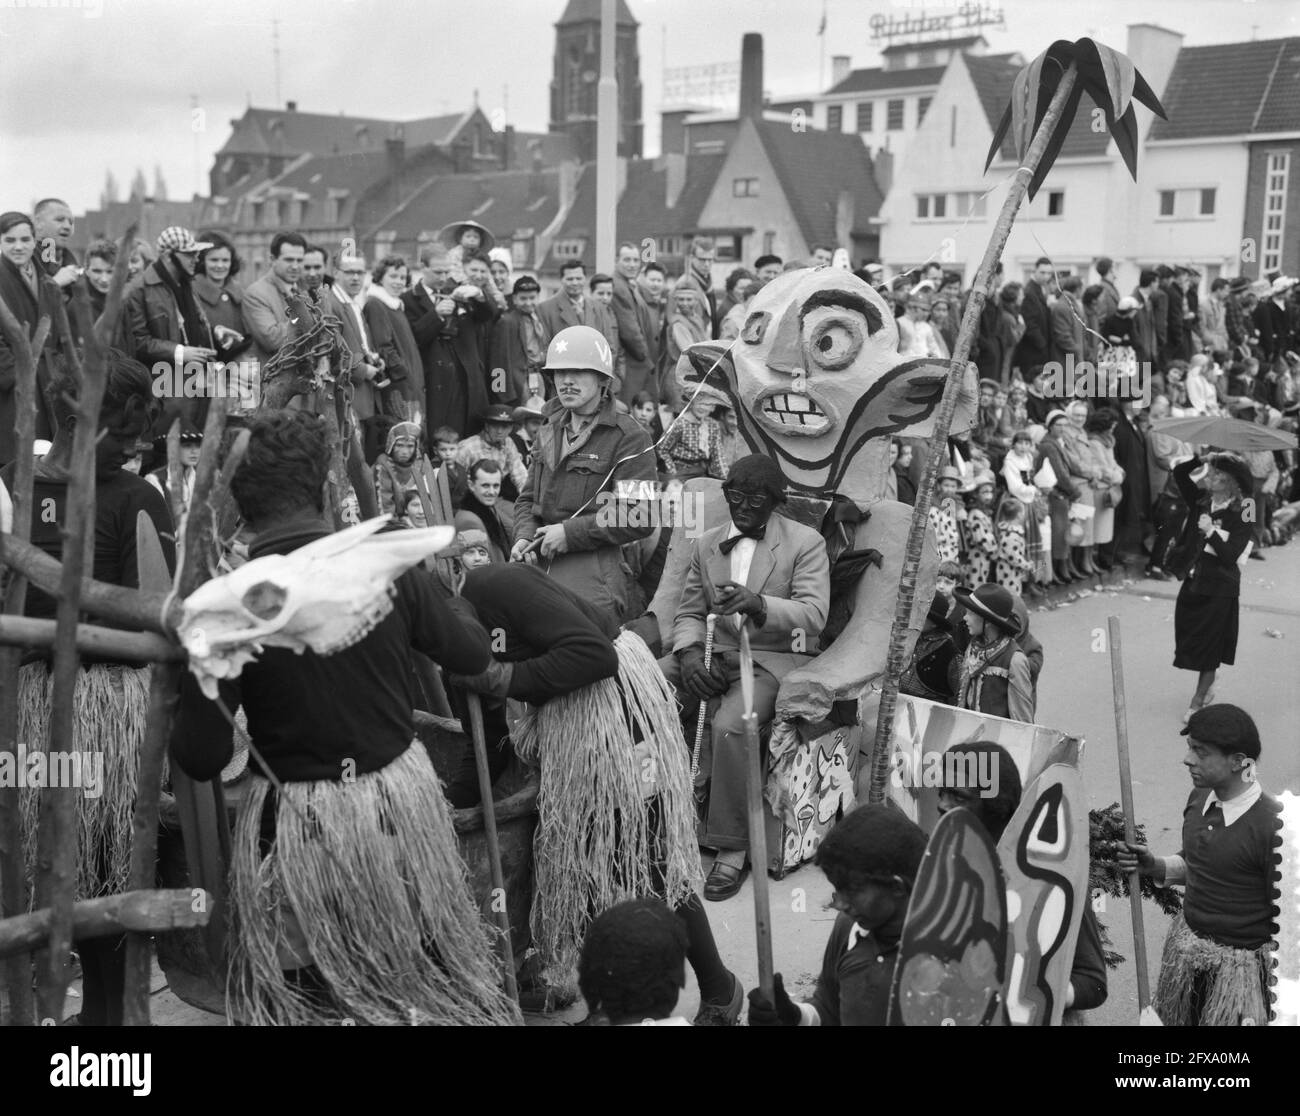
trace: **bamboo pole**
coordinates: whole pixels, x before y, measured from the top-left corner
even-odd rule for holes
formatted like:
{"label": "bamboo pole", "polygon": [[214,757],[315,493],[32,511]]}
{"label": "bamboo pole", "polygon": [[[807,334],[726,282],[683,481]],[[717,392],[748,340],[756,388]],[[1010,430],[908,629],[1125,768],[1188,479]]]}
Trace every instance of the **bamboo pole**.
{"label": "bamboo pole", "polygon": [[[48,316],[40,319],[33,339],[0,298],[0,328],[15,358],[15,471],[11,500],[13,508],[13,537],[25,543],[30,540],[34,470],[33,446],[37,400],[37,363],[50,328]],[[0,919],[17,915],[24,909],[24,882],[26,878],[19,806],[21,789],[17,786],[0,786]],[[18,684],[22,650],[0,646],[0,752],[17,756]],[[5,997],[8,1025],[31,1025],[35,1022],[30,963],[26,957],[15,957],[5,965]],[[26,603],[27,578],[15,570],[5,595],[3,611],[5,618],[21,617]]]}
{"label": "bamboo pole", "polygon": [[[75,751],[75,688],[81,667],[76,642],[82,572],[93,563],[96,499],[96,450],[107,369],[104,350],[92,338],[79,382],[71,461],[64,514],[61,583],[57,607],[47,751]],[[61,1021],[69,976],[68,962],[72,938],[73,905],[75,901],[78,834],[75,787],[45,787],[41,794],[35,905],[51,910],[48,946],[38,958],[37,1007],[41,1020]]]}
{"label": "bamboo pole", "polygon": [[1001,256],[1019,208],[1077,80],[1077,66],[1072,62],[1063,74],[1021,166],[1017,169],[974,281],[952,355],[950,370],[929,441],[930,451],[917,493],[908,535],[877,720],[868,801],[877,804],[884,801],[891,761],[893,727],[900,679],[907,664],[905,660],[906,639],[915,600],[917,578],[934,487],[940,470],[947,459],[949,432],[966,367],[996,264]]}
{"label": "bamboo pole", "polygon": [[[1111,615],[1108,619],[1108,630],[1120,779],[1121,802],[1124,820],[1124,835],[1126,843],[1131,844],[1135,841],[1135,819],[1127,722],[1126,698],[1122,659],[1119,618]],[[1129,898],[1133,931],[1135,964],[1140,1016],[1151,1006],[1148,965],[1142,906],[1141,874],[1136,870],[1129,875]]]}
{"label": "bamboo pole", "polygon": [[515,1002],[519,1001],[509,914],[506,902],[506,896],[492,785],[488,762],[480,695],[468,689],[465,694],[469,715],[471,735],[475,756],[481,799],[481,804],[493,891],[492,909],[501,930],[503,977],[506,992]]}
{"label": "bamboo pole", "polygon": [[755,925],[759,988],[769,1002],[774,1002],[774,965],[767,865],[766,827],[763,798],[763,752],[757,715],[754,709],[754,671],[747,619],[740,629],[740,678],[745,712],[743,718],[747,758],[747,797],[751,874],[753,884]]}
{"label": "bamboo pole", "polygon": [[[76,903],[73,914],[73,934],[76,939],[103,937],[127,931],[154,932],[200,926],[207,922],[210,908],[202,892],[191,889],[170,889],[127,892]],[[50,934],[51,911],[41,910],[0,921],[0,957],[19,957],[28,969],[24,955],[39,947]]]}

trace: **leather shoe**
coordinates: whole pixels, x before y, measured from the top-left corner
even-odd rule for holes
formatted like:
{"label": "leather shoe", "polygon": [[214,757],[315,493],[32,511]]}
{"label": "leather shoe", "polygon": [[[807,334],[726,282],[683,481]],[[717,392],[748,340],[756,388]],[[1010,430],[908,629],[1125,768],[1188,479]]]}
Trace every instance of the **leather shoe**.
{"label": "leather shoe", "polygon": [[744,1002],[744,987],[740,980],[732,973],[733,988],[730,1000],[725,1004],[702,1002],[693,1021],[693,1026],[737,1026]]}
{"label": "leather shoe", "polygon": [[1172,575],[1161,569],[1150,567],[1144,569],[1144,577],[1151,580],[1164,581],[1172,580]]}
{"label": "leather shoe", "polygon": [[748,864],[738,869],[726,864],[715,862],[706,879],[703,894],[707,901],[722,901],[730,898],[739,892],[749,872]]}

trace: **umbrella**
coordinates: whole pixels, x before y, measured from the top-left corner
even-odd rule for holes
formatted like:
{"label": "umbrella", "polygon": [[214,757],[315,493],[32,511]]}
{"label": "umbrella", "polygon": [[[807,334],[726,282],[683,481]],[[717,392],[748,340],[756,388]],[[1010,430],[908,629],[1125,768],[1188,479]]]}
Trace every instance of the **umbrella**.
{"label": "umbrella", "polygon": [[1247,452],[1297,449],[1296,435],[1239,419],[1215,416],[1190,416],[1155,420],[1150,428],[1155,432],[1168,435],[1193,445],[1208,445],[1220,449]]}
{"label": "umbrella", "polygon": [[440,229],[437,235],[442,242],[449,248],[457,245],[463,231],[468,227],[477,230],[481,237],[480,252],[487,253],[495,244],[495,239],[492,233],[483,225],[476,221],[470,220],[461,220],[449,224]]}

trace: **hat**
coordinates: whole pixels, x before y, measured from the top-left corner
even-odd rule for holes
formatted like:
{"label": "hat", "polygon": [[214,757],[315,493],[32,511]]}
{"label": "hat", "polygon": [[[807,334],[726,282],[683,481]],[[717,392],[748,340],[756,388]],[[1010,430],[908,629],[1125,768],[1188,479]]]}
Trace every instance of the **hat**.
{"label": "hat", "polygon": [[1045,426],[1049,431],[1055,422],[1059,419],[1067,419],[1068,417],[1064,410],[1058,408],[1050,411],[1046,417]]}
{"label": "hat", "polygon": [[1243,458],[1234,453],[1223,452],[1209,455],[1207,462],[1209,466],[1232,477],[1242,495],[1247,495],[1252,492],[1254,485],[1254,479],[1249,466]]}
{"label": "hat", "polygon": [[1192,713],[1181,733],[1203,743],[1210,744],[1227,753],[1242,753],[1253,759],[1258,759],[1262,750],[1257,726],[1251,717],[1242,709],[1232,704],[1222,703],[1202,707]]}
{"label": "hat", "polygon": [[981,487],[985,485],[996,487],[996,479],[992,472],[985,470],[981,470],[973,472],[963,488],[963,492],[975,492]]}
{"label": "hat", "polygon": [[503,264],[509,269],[513,268],[512,254],[510,249],[500,246],[492,247],[488,252],[488,257],[491,262],[498,262]]}
{"label": "hat", "polygon": [[986,387],[996,392],[1004,390],[1000,382],[991,378],[982,378],[979,382],[979,388],[982,389]]}
{"label": "hat", "polygon": [[467,229],[475,229],[480,233],[481,239],[479,251],[488,253],[495,245],[495,239],[490,231],[484,225],[472,220],[466,220],[451,223],[440,229],[437,235],[442,242],[449,247],[457,246],[463,233]]}
{"label": "hat", "polygon": [[493,404],[482,413],[482,421],[486,423],[513,423],[512,412],[510,408],[503,404]]}
{"label": "hat", "polygon": [[474,528],[467,528],[457,532],[455,540],[461,549],[478,546],[486,549],[489,545],[489,537],[485,530]]}
{"label": "hat", "polygon": [[411,440],[418,446],[421,432],[420,425],[414,422],[404,421],[395,424],[388,432],[385,445],[385,453],[390,453],[398,440],[403,438]]}
{"label": "hat", "polygon": [[197,253],[212,248],[213,244],[209,242],[200,242],[195,240],[190,230],[180,226],[172,226],[167,228],[159,235],[156,243],[157,251],[161,255],[169,251],[185,253]]}
{"label": "hat", "polygon": [[1274,280],[1271,287],[1271,295],[1275,296],[1283,294],[1289,290],[1296,284],[1297,280],[1283,275]]}
{"label": "hat", "polygon": [[947,632],[951,632],[952,624],[948,617],[951,605],[950,599],[943,592],[936,592],[931,602],[927,615],[927,620],[935,626]]}
{"label": "hat", "polygon": [[1139,309],[1141,304],[1137,299],[1131,296],[1124,296],[1119,301],[1117,307],[1117,311],[1122,313]]}
{"label": "hat", "polygon": [[1238,276],[1229,280],[1229,289],[1230,293],[1239,293],[1248,289],[1251,285],[1251,280],[1243,276]]}
{"label": "hat", "polygon": [[511,414],[511,422],[520,424],[530,418],[544,419],[543,407],[545,403],[540,396],[532,395],[523,404],[515,408]]}
{"label": "hat", "polygon": [[1002,628],[1009,635],[1019,635],[1021,631],[1021,623],[1015,614],[1014,597],[1009,591],[993,583],[983,583],[973,591],[960,586],[954,589],[955,598],[970,610]]}
{"label": "hat", "polygon": [[955,466],[949,465],[942,468],[937,479],[939,483],[947,479],[951,479],[956,481],[960,484],[963,479],[961,472]]}

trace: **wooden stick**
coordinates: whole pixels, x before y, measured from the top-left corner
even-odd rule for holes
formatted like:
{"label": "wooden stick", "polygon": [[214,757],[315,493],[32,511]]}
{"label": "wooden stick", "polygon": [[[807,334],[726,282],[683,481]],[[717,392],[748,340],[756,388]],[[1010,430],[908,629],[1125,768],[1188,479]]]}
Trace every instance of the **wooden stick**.
{"label": "wooden stick", "polygon": [[879,707],[871,766],[868,802],[878,804],[884,802],[892,759],[893,729],[899,685],[906,663],[905,650],[915,599],[919,569],[935,483],[948,455],[948,436],[961,387],[967,373],[967,363],[997,263],[1003,253],[1015,216],[1078,78],[1077,66],[1072,61],[1059,83],[1022,164],[1016,172],[976,276],[951,357],[950,370],[929,439],[930,449],[923,476],[917,490],[906,546]]}
{"label": "wooden stick", "polygon": [[[13,507],[13,538],[25,543],[30,541],[34,471],[33,443],[37,402],[37,362],[50,328],[49,317],[40,317],[34,337],[29,341],[25,329],[0,298],[0,328],[15,358],[15,470],[11,500]],[[26,878],[21,823],[19,786],[0,786],[0,919],[18,914],[25,909],[24,882]],[[17,736],[21,650],[0,646],[0,753],[17,754]],[[0,1023],[25,1026],[35,1024],[30,962],[24,957],[15,957],[5,965],[5,983],[8,1014]],[[15,570],[5,595],[3,613],[8,618],[21,617],[26,604],[27,578]]]}
{"label": "wooden stick", "polygon": [[[1134,808],[1127,723],[1126,699],[1121,650],[1119,618],[1111,615],[1108,620],[1110,656],[1119,764],[1121,802],[1124,818],[1125,842],[1132,844],[1135,840]],[[1141,875],[1136,870],[1129,875],[1130,907],[1133,930],[1136,973],[1140,1014],[1150,1006],[1150,991],[1142,906]]]}
{"label": "wooden stick", "polygon": [[754,709],[754,668],[747,619],[740,630],[740,677],[745,713],[743,718],[747,756],[747,796],[751,873],[754,897],[756,944],[758,960],[759,989],[769,1002],[774,1002],[774,969],[770,906],[768,890],[766,833],[763,799],[763,752],[757,715]]}
{"label": "wooden stick", "polygon": [[[170,889],[127,892],[77,903],[74,908],[72,933],[75,940],[103,937],[129,931],[152,933],[204,925],[208,921],[210,905],[204,893],[196,889]],[[40,910],[0,921],[0,957],[21,956],[38,948],[49,935],[52,918],[50,910]]]}
{"label": "wooden stick", "polygon": [[[57,631],[54,645],[47,751],[75,751],[75,688],[81,670],[76,640],[80,609],[79,600],[83,571],[93,567],[96,500],[96,449],[107,370],[106,354],[91,338],[78,390],[76,418],[64,513],[61,583],[56,613]],[[61,1021],[69,976],[68,965],[77,877],[76,868],[78,838],[76,787],[45,787],[41,793],[35,904],[50,910],[49,943],[38,962],[37,1007],[41,1020]]]}
{"label": "wooden stick", "polygon": [[[76,634],[78,652],[100,658],[139,663],[184,661],[185,653],[173,643],[155,634],[124,631],[79,623]],[[51,648],[54,643],[57,626],[55,621],[17,616],[2,616],[0,620],[0,646],[7,648]]]}
{"label": "wooden stick", "polygon": [[503,972],[505,988],[508,995],[517,1002],[519,998],[516,978],[511,931],[495,812],[492,781],[489,769],[480,697],[476,692],[466,690],[465,695],[468,707],[471,733],[475,755],[490,870],[493,887],[492,908],[501,931]]}
{"label": "wooden stick", "polygon": [[[698,797],[699,791],[695,788],[698,778],[708,702],[705,698],[699,704],[692,754],[691,773],[693,791]],[[716,625],[718,617],[716,613],[709,613],[706,617],[706,631],[704,653],[704,666],[707,672],[711,667]]]}

